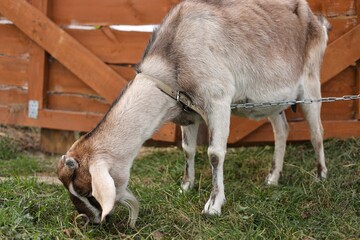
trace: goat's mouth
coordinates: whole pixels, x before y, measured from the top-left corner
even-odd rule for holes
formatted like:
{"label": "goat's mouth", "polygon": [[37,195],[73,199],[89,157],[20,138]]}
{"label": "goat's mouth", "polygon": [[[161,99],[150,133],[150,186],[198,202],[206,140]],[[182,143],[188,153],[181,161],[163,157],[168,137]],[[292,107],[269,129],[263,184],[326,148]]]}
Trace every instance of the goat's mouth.
{"label": "goat's mouth", "polygon": [[101,220],[102,209],[100,205],[94,197],[82,197],[78,198],[78,197],[71,194],[70,195],[71,201],[72,201],[76,209],[81,216],[86,216],[90,223],[96,224],[100,224]]}

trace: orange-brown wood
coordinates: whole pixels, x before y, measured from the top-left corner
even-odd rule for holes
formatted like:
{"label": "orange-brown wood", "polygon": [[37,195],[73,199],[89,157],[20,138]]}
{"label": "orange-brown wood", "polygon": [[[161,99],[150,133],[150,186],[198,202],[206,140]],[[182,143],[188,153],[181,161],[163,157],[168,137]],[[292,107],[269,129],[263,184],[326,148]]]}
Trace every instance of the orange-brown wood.
{"label": "orange-brown wood", "polygon": [[1,35],[0,40],[0,52],[1,56],[17,57],[22,58],[27,58],[29,57],[29,53],[28,53],[31,46],[31,40],[26,37],[26,35],[21,32],[18,28],[13,25],[7,24],[0,24],[0,31]]}
{"label": "orange-brown wood", "polygon": [[[32,42],[31,48],[29,52],[30,52],[30,59],[28,75],[29,79],[28,80],[30,84],[28,86],[28,101],[37,101],[39,109],[43,109],[46,104],[46,93],[47,73],[48,73],[47,69],[47,65],[46,52],[36,42]],[[48,11],[48,0],[31,0],[30,3],[40,11],[46,15]]]}
{"label": "orange-brown wood", "polygon": [[45,49],[65,66],[102,96],[111,102],[116,98],[120,91],[126,84],[125,80],[72,37],[52,22],[44,15],[39,11],[23,0],[16,1],[8,0],[2,0],[0,3],[0,12],[9,19],[26,34],[33,40]]}
{"label": "orange-brown wood", "polygon": [[324,83],[332,78],[337,74],[352,64],[360,58],[360,24],[359,24],[348,32],[330,44],[329,45],[325,53],[324,58],[323,65],[321,71],[321,82]]}
{"label": "orange-brown wood", "polygon": [[[355,94],[356,94],[360,95],[360,60],[357,62],[356,79]],[[360,100],[357,100],[355,103],[355,118],[359,120],[360,120]],[[359,6],[360,8],[360,5]]]}
{"label": "orange-brown wood", "polygon": [[96,92],[88,86],[75,75],[60,63],[55,60],[49,62],[49,68],[48,91],[51,93],[74,93],[85,94],[97,96],[99,95]]}
{"label": "orange-brown wood", "polygon": [[106,113],[110,106],[103,98],[95,98],[95,97],[78,94],[77,95],[73,94],[50,94],[48,97],[48,108],[54,110],[74,111],[77,112],[87,112],[102,113],[100,114]]}
{"label": "orange-brown wood", "polygon": [[107,63],[119,64],[120,63],[136,64],[140,62],[142,55],[150,36],[150,33],[136,32],[123,32],[109,29],[105,27],[98,30],[65,30],[88,49],[101,59]]}
{"label": "orange-brown wood", "polygon": [[[0,106],[0,122],[6,124],[15,124],[21,126],[29,126],[47,128],[51,129],[66,130],[85,132],[92,130],[101,119],[103,115],[89,112],[85,113],[51,110],[39,110],[39,114],[38,119],[32,119],[27,117],[26,109],[25,107],[7,106]],[[175,126],[172,124],[167,124],[160,128],[154,135],[154,139],[164,142],[174,142],[176,138]]]}
{"label": "orange-brown wood", "polygon": [[[333,138],[345,138],[360,137],[360,121],[352,120],[346,121],[323,121],[324,133],[324,139]],[[266,123],[251,134],[242,140],[241,143],[234,144],[234,146],[245,143],[266,143],[273,142],[274,140],[271,124],[270,123]],[[310,135],[307,124],[306,122],[289,122],[290,131],[288,141],[307,141],[310,139]]]}
{"label": "orange-brown wood", "polygon": [[[49,65],[49,76],[48,91],[51,93],[70,93],[85,94],[95,96],[99,96],[94,90],[89,87],[82,81],[76,76],[57,61],[51,61]],[[110,67],[120,75],[122,76],[128,81],[132,80],[135,76],[135,72],[133,68],[124,66],[120,66],[110,65]]]}
{"label": "orange-brown wood", "polygon": [[181,0],[137,0],[133,1],[123,0],[103,0],[100,2],[97,0],[52,0],[51,17],[57,24],[66,25],[74,23],[84,25],[119,25],[117,24],[132,25],[157,24],[161,22],[162,18],[166,15],[170,8]]}
{"label": "orange-brown wood", "polygon": [[0,83],[3,87],[8,86],[14,86],[27,88],[28,82],[28,72],[29,60],[26,58],[18,58],[2,56],[1,58],[0,56]]}
{"label": "orange-brown wood", "polygon": [[339,1],[329,0],[322,0],[324,8],[322,12],[323,12],[325,16],[329,17],[344,16],[351,16],[356,15],[356,7],[355,5],[358,0],[343,0]]}
{"label": "orange-brown wood", "polygon": [[329,34],[329,38],[328,42],[329,44],[343,35],[353,28],[358,24],[358,17],[356,16],[352,16],[354,17],[338,18],[330,18],[328,19],[332,26],[332,29]]}
{"label": "orange-brown wood", "polygon": [[228,143],[232,144],[237,142],[249,135],[249,134],[257,129],[266,123],[266,120],[257,121],[244,118],[243,118],[232,116],[231,119],[230,133],[228,139]]}
{"label": "orange-brown wood", "polygon": [[89,131],[102,119],[102,115],[91,113],[82,113],[61,111],[47,110],[39,110],[38,119],[32,119],[27,117],[27,112],[26,108],[15,108],[11,106],[5,107],[0,105],[0,122],[7,124],[13,124],[21,126],[27,126],[47,128],[63,130],[82,131]]}
{"label": "orange-brown wood", "polygon": [[13,88],[4,90],[0,86],[0,105],[17,105],[21,104],[25,106],[26,106],[27,100],[27,91],[20,89]]}
{"label": "orange-brown wood", "polygon": [[308,0],[308,3],[312,11],[314,11],[316,13],[322,13],[323,11],[323,6],[322,4],[323,0]]}
{"label": "orange-brown wood", "polygon": [[[355,94],[354,90],[356,86],[356,71],[355,67],[351,66],[346,69],[335,77],[329,81],[322,85],[322,97],[329,97],[349,95]],[[354,113],[355,101],[339,101],[332,103],[326,103],[322,104],[322,120],[349,120],[354,119]]]}

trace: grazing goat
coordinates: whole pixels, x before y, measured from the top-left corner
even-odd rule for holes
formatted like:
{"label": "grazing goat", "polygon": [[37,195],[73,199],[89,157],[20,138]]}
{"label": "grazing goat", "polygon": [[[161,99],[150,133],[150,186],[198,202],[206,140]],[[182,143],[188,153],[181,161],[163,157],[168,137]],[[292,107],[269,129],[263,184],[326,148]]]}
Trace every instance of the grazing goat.
{"label": "grazing goat", "polygon": [[[202,213],[218,216],[225,201],[223,178],[223,165],[226,151],[231,112],[230,105],[234,103],[254,103],[290,100],[295,99],[299,100],[320,97],[320,68],[328,37],[329,24],[325,18],[313,14],[305,0],[184,0],[172,9],[159,28],[154,31],[142,59],[137,76],[126,87],[96,128],[79,139],[59,161],[57,171],[59,178],[69,191],[71,199],[79,212],[87,215],[92,222],[99,223],[112,211],[117,201],[130,207],[131,226],[135,224],[139,209],[138,201],[127,189],[131,169],[134,160],[143,143],[165,122],[172,121],[182,126],[182,146],[185,152],[186,165],[181,187],[185,192],[194,185],[194,159],[198,127],[203,117],[208,126],[209,134],[208,156],[212,167],[212,191]],[[267,108],[239,109],[232,112],[249,118],[258,119],[268,117],[272,125],[275,136],[275,151],[271,170],[266,179],[266,184],[277,184],[282,169],[287,137],[289,130],[284,111],[288,106],[272,106]],[[325,163],[323,145],[323,130],[320,118],[320,102],[301,106],[310,129],[312,142],[316,155],[319,178],[326,178],[327,170]],[[191,102],[192,107],[185,107],[181,98]],[[175,97],[163,88],[180,94]]]}

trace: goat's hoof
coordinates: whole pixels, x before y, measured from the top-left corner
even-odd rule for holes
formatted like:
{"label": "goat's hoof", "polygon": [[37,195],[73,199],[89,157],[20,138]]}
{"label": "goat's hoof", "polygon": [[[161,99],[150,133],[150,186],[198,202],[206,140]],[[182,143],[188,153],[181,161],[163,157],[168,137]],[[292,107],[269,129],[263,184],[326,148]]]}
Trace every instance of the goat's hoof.
{"label": "goat's hoof", "polygon": [[184,182],[181,184],[181,190],[179,191],[183,192],[187,192],[192,189],[193,185],[193,183],[188,181]]}
{"label": "goat's hoof", "polygon": [[216,209],[212,207],[208,209],[206,209],[204,208],[202,212],[202,214],[204,214],[210,216],[220,216],[221,214],[221,209]]}
{"label": "goat's hoof", "polygon": [[278,178],[276,178],[273,174],[269,174],[266,178],[265,181],[265,185],[270,186],[277,186],[278,184]]}
{"label": "goat's hoof", "polygon": [[320,182],[318,183],[326,181],[327,176],[325,175],[327,174],[322,174],[318,173],[318,175],[315,179],[315,182]]}
{"label": "goat's hoof", "polygon": [[326,180],[327,176],[327,171],[328,170],[324,169],[323,170],[318,172],[318,179],[321,180]]}
{"label": "goat's hoof", "polygon": [[214,200],[210,198],[205,205],[204,210],[203,208],[202,214],[205,214],[211,216],[220,216],[221,214],[221,208],[222,206],[225,202],[225,198],[221,199],[218,199],[218,201],[214,201]]}

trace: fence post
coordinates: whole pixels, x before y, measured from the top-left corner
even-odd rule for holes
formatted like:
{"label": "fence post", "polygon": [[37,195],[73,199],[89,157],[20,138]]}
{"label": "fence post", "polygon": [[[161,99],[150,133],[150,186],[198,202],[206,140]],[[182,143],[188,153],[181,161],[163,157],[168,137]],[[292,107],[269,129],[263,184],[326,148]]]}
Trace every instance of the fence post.
{"label": "fence post", "polygon": [[[47,108],[47,95],[48,71],[48,55],[44,49],[35,42],[32,42],[30,53],[28,95],[28,117],[38,119],[38,112]],[[67,149],[71,146],[76,139],[74,131],[65,131],[43,128],[41,128],[40,139],[40,147],[42,151],[52,153],[65,153]],[[49,0],[28,0],[29,3],[46,15],[49,13]]]}
{"label": "fence post", "polygon": [[[356,90],[355,94],[360,94],[360,59],[356,64]],[[360,100],[356,100],[358,101],[355,101],[355,119],[360,120]]]}
{"label": "fence post", "polygon": [[[32,42],[30,53],[29,73],[28,78],[29,76],[28,93],[29,112],[28,116],[36,119],[38,110],[40,110],[46,107],[46,92],[48,76],[48,69],[46,56],[47,54],[44,49],[40,47],[36,42]],[[31,4],[47,16],[48,10],[48,0],[28,0]],[[33,113],[31,114],[30,102],[37,105],[37,109],[33,109]]]}

